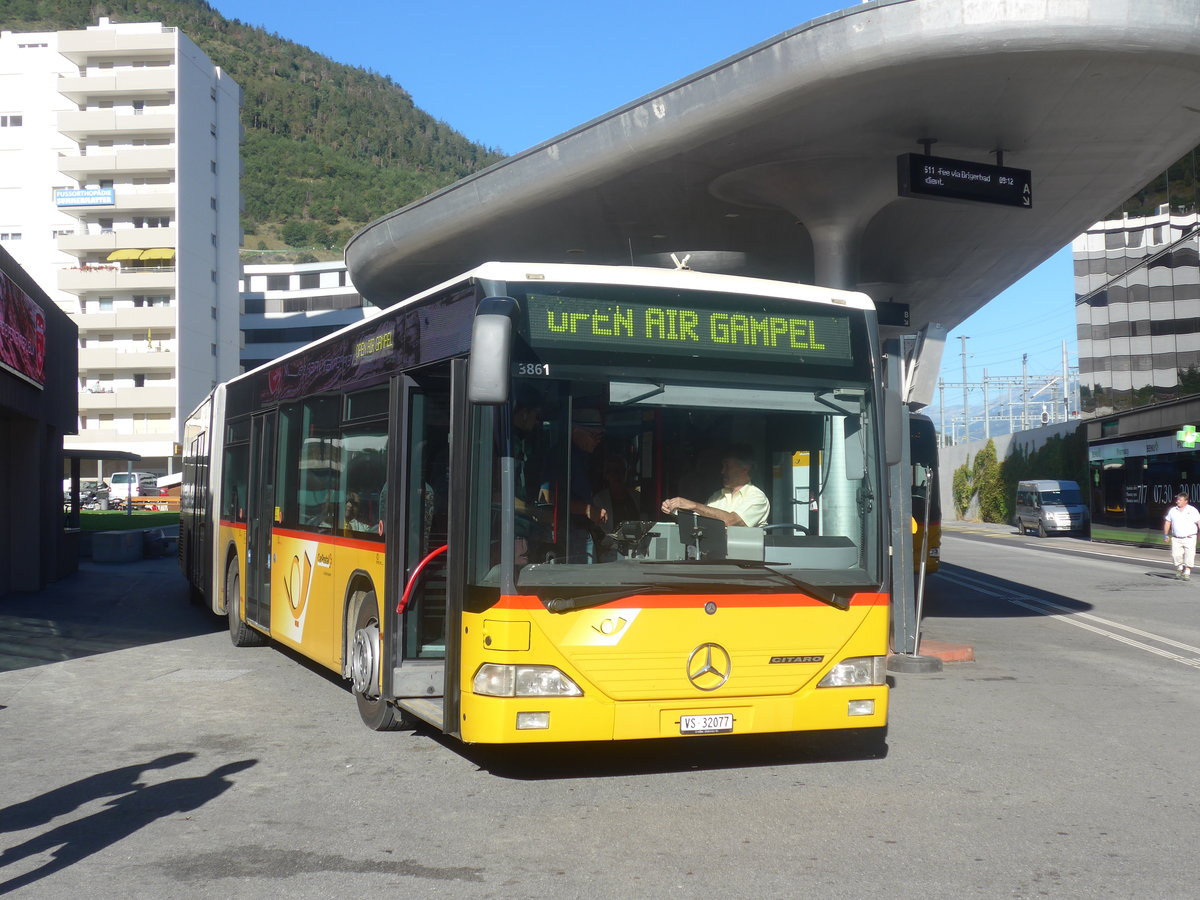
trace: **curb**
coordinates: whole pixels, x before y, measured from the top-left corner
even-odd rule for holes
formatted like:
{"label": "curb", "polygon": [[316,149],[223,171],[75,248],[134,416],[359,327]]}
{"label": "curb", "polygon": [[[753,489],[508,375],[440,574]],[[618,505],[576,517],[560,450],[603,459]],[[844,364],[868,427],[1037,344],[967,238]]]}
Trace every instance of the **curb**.
{"label": "curb", "polygon": [[969,645],[954,644],[930,639],[921,639],[919,646],[919,651],[922,656],[928,656],[940,659],[944,662],[971,662],[975,660],[974,648]]}

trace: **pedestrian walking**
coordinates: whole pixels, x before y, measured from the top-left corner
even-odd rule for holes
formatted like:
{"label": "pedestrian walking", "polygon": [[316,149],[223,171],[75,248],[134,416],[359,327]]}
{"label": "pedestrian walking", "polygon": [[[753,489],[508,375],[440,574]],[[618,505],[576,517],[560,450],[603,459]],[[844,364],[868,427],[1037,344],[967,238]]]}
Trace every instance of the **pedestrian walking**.
{"label": "pedestrian walking", "polygon": [[1164,518],[1163,534],[1164,540],[1170,542],[1173,563],[1177,571],[1175,578],[1189,581],[1194,564],[1197,534],[1200,529],[1200,511],[1190,504],[1188,492],[1180,492],[1175,497],[1175,503],[1167,512]]}

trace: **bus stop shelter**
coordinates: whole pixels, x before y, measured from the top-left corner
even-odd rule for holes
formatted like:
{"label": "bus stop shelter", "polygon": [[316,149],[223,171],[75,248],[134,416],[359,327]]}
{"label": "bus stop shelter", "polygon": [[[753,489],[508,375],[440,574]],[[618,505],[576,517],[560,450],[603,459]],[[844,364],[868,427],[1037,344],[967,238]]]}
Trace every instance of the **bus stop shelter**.
{"label": "bus stop shelter", "polygon": [[[77,529],[80,524],[80,477],[81,461],[85,459],[93,460],[126,462],[126,471],[132,473],[132,464],[141,460],[141,456],[131,452],[78,448],[63,449],[63,457],[70,465],[70,476],[71,483],[67,527]],[[132,504],[126,504],[126,512],[132,514]]]}
{"label": "bus stop shelter", "polygon": [[[931,402],[937,360],[897,367],[901,337],[927,326],[942,336],[1164,171],[1200,140],[1200,6],[1178,0],[1072,0],[1068,2],[979,2],[975,0],[872,0],[811,21],[549,140],[375,221],[357,233],[345,248],[350,277],[363,296],[384,307],[489,260],[671,266],[679,259],[700,270],[767,277],[866,292],[875,300],[890,343],[888,383],[918,386],[903,397],[915,407]],[[899,550],[896,572],[911,568],[907,532],[911,500],[898,477],[892,479],[893,543]],[[1018,180],[1016,198],[953,196],[941,188],[977,175]],[[897,646],[916,645],[916,616],[903,579],[896,580],[904,633]]]}

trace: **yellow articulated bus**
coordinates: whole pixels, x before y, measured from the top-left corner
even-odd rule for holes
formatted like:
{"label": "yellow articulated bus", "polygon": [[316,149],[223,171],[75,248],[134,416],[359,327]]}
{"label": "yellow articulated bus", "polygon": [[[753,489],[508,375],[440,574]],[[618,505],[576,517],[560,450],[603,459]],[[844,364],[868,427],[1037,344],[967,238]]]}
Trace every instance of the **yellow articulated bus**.
{"label": "yellow articulated bus", "polygon": [[928,574],[936,573],[940,568],[941,520],[938,438],[933,422],[928,416],[913,413],[910,417],[910,459],[912,470],[912,515],[915,525],[913,536],[913,551],[914,571],[919,573],[923,550]]}
{"label": "yellow articulated bus", "polygon": [[624,267],[489,263],[214,389],[186,422],[180,558],[195,593],[228,622],[234,644],[282,643],[347,679],[364,723],[379,731],[424,722],[465,742],[486,744],[640,739],[719,734],[852,730],[881,749],[887,725],[890,559],[878,342],[874,308],[863,294],[690,271]]}

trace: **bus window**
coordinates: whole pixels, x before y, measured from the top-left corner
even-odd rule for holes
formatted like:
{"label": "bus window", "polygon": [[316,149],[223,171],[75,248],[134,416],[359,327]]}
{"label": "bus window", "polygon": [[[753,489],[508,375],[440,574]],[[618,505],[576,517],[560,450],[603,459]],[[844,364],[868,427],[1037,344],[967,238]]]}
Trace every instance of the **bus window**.
{"label": "bus window", "polygon": [[340,526],[345,536],[368,540],[383,541],[383,494],[387,470],[387,422],[381,423],[344,430],[341,439],[341,449],[343,464],[339,499],[342,516]]}
{"label": "bus window", "polygon": [[224,456],[224,478],[222,486],[221,519],[233,522],[246,522],[249,461],[249,442],[227,447]]}
{"label": "bus window", "polygon": [[278,485],[279,523],[285,527],[332,534],[340,518],[338,489],[342,467],[342,452],[339,428],[341,412],[339,398],[323,396],[281,410],[278,471]]}

